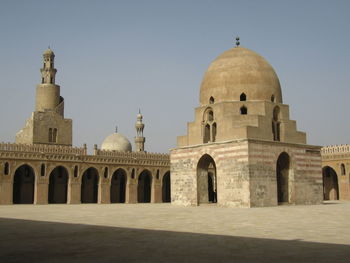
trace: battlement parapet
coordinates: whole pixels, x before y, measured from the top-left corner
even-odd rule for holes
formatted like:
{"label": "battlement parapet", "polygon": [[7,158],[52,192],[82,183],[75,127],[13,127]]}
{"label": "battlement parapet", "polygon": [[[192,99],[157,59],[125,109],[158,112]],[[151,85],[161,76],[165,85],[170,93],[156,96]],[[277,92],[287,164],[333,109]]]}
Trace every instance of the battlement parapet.
{"label": "battlement parapet", "polygon": [[35,144],[32,145],[30,144],[5,143],[3,142],[1,143],[0,144],[0,151],[14,152],[33,153],[46,153],[55,154],[76,155],[86,155],[87,151],[86,147],[76,147],[57,145]]}
{"label": "battlement parapet", "polygon": [[107,157],[112,157],[126,159],[136,159],[153,160],[170,161],[170,156],[169,154],[159,153],[137,152],[122,152],[114,151],[102,150],[98,149],[94,151],[94,155],[96,156]]}
{"label": "battlement parapet", "polygon": [[346,158],[350,158],[350,145],[346,144],[347,145],[335,145],[323,147],[321,150],[321,155],[322,159],[333,159]]}

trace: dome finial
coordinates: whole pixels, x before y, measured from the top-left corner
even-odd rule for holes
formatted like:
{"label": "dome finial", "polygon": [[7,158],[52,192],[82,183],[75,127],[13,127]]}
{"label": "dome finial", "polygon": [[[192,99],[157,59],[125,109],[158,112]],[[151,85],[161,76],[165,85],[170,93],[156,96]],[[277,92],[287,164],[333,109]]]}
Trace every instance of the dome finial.
{"label": "dome finial", "polygon": [[240,39],[237,35],[236,40],[236,47],[239,47],[240,43],[239,41]]}

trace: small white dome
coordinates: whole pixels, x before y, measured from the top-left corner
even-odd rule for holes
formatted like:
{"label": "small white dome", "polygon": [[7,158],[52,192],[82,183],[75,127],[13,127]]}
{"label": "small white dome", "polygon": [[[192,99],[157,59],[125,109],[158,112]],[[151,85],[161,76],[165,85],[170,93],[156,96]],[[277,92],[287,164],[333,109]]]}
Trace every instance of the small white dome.
{"label": "small white dome", "polygon": [[101,146],[101,149],[104,150],[117,151],[130,152],[132,151],[132,147],[130,141],[123,135],[119,133],[114,133],[106,137]]}

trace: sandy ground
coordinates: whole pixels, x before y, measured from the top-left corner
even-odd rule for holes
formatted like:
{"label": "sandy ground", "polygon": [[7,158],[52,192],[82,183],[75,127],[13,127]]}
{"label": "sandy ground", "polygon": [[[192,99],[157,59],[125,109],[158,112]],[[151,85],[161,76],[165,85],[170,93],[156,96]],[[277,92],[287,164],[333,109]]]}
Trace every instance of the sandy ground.
{"label": "sandy ground", "polygon": [[196,207],[180,207],[169,204],[113,204],[107,205],[93,204],[71,205],[18,205],[0,206],[0,262],[204,262],[345,262],[350,262],[350,202],[329,202],[322,205],[306,206],[286,206],[245,209],[223,208],[212,205]]}

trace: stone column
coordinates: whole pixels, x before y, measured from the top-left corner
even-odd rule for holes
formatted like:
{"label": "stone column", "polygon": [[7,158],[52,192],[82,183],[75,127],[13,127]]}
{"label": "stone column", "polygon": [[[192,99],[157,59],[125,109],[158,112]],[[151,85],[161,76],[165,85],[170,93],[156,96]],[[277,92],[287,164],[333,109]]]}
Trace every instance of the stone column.
{"label": "stone column", "polygon": [[109,204],[110,202],[110,184],[107,182],[102,182],[99,184],[98,191],[98,203],[103,204]]}
{"label": "stone column", "polygon": [[68,185],[68,192],[67,203],[70,204],[80,204],[81,202],[81,182],[79,181],[70,181]]}
{"label": "stone column", "polygon": [[156,178],[152,184],[151,193],[151,203],[161,203],[162,201],[162,188],[160,183],[158,179],[157,181]]}
{"label": "stone column", "polygon": [[0,204],[13,204],[13,183],[10,176],[8,175],[3,175],[3,177],[0,182]]}
{"label": "stone column", "polygon": [[130,179],[127,181],[126,190],[126,203],[137,203],[137,185],[135,179]]}
{"label": "stone column", "polygon": [[49,185],[46,179],[42,180],[37,177],[35,182],[34,193],[34,204],[48,204],[48,191]]}

